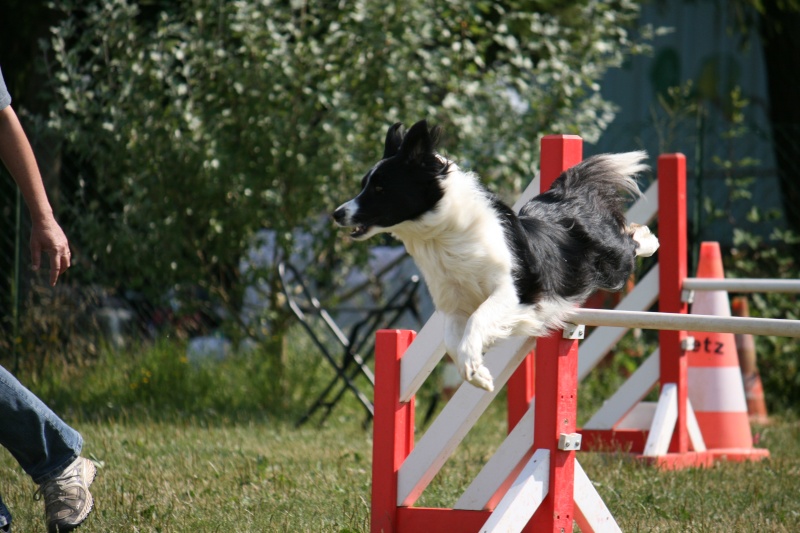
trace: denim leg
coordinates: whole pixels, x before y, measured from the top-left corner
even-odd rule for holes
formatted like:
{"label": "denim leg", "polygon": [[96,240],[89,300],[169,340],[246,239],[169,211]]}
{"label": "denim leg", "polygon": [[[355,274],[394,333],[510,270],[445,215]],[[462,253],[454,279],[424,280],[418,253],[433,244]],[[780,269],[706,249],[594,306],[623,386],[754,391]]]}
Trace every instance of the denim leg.
{"label": "denim leg", "polygon": [[82,436],[62,420],[36,396],[19,382],[10,372],[0,365],[0,442],[14,457],[26,473],[33,479],[34,483],[40,484],[57,475],[80,455],[83,443]]}

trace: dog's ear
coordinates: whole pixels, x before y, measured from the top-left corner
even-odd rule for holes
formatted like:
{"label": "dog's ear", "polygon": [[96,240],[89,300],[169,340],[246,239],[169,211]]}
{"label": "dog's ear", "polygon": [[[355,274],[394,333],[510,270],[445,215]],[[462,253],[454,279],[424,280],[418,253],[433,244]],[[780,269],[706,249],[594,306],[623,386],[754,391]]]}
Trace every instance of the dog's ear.
{"label": "dog's ear", "polygon": [[384,153],[383,156],[383,160],[396,155],[400,148],[403,140],[403,133],[402,123],[399,122],[394,124],[389,128],[386,136]]}
{"label": "dog's ear", "polygon": [[413,125],[406,134],[400,148],[400,153],[407,158],[409,162],[422,164],[426,158],[434,154],[435,147],[434,140],[428,128],[426,120],[421,120]]}

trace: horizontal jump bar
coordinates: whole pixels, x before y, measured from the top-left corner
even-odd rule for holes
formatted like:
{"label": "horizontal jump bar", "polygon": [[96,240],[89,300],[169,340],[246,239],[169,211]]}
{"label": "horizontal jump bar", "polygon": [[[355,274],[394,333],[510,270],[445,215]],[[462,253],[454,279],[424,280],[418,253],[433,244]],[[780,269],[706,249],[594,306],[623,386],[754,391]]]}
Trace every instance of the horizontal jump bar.
{"label": "horizontal jump bar", "polygon": [[717,290],[730,292],[751,293],[800,293],[800,280],[774,279],[734,278],[685,278],[683,285],[683,290],[709,291],[713,291]]}
{"label": "horizontal jump bar", "polygon": [[648,329],[713,332],[791,337],[800,338],[800,320],[792,320],[737,317],[726,317],[703,315],[667,313],[585,309],[577,309],[566,321],[578,324],[592,326],[609,326]]}

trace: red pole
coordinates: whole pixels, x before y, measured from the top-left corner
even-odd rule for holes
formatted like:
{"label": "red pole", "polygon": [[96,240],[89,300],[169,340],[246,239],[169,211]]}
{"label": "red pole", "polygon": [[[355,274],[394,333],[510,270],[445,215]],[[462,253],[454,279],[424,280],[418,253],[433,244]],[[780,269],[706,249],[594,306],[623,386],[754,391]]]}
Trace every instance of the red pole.
{"label": "red pole", "polygon": [[[550,135],[542,138],[541,143],[540,168],[540,191],[546,191],[563,171],[578,163],[582,160],[582,138],[575,135]],[[534,353],[533,350],[523,361],[509,380],[507,388],[508,422],[509,433],[526,412],[535,393],[535,384]]]}
{"label": "red pole", "polygon": [[[530,398],[535,390],[537,398],[534,416],[534,450],[545,449],[550,450],[550,485],[548,493],[524,531],[553,531],[559,533],[570,533],[573,529],[574,511],[574,451],[564,451],[557,449],[560,433],[574,433],[576,429],[578,346],[577,340],[562,340],[562,332],[558,331],[549,336],[537,339],[535,379],[530,382]],[[582,138],[572,135],[552,135],[543,137],[541,141],[541,191],[547,191],[555,180],[566,170],[582,160]],[[532,352],[526,359],[532,361],[534,357]],[[525,403],[523,411],[529,406]]]}
{"label": "red pole", "polygon": [[374,408],[371,518],[370,532],[375,533],[397,533],[397,475],[400,467],[413,448],[414,442],[414,397],[407,403],[399,403],[400,389],[400,367],[402,356],[415,337],[415,332],[406,330],[379,330],[376,335],[375,356],[375,387]]}
{"label": "red pole", "polygon": [[575,135],[549,135],[543,137],[541,141],[540,175],[541,179],[540,185],[541,191],[547,191],[555,180],[566,170],[582,161],[582,137]]}
{"label": "red pole", "polygon": [[559,436],[563,433],[576,433],[577,393],[578,341],[563,339],[561,330],[537,340],[536,357],[536,399],[534,419],[534,450],[545,449],[550,450],[550,477],[548,493],[524,531],[568,533],[573,532],[574,508],[574,469],[575,451],[563,451],[558,448]]}
{"label": "red pole", "polygon": [[[686,207],[686,160],[684,154],[663,154],[658,160],[659,224],[660,251],[658,255],[659,263],[659,311],[669,313],[688,313],[688,305],[681,300],[682,284],[688,273],[687,261],[688,253]],[[660,331],[660,380],[662,388],[667,383],[676,383],[678,394],[678,416],[674,433],[669,449],[670,453],[684,453],[688,452],[687,411],[687,359],[682,344],[687,335],[686,331]]]}

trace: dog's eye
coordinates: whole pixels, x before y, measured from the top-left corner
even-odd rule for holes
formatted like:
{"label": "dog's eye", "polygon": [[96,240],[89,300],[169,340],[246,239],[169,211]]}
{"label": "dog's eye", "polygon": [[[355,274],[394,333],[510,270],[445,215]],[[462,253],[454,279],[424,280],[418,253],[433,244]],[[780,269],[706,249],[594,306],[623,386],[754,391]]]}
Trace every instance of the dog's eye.
{"label": "dog's eye", "polygon": [[375,186],[374,189],[375,192],[378,193],[382,193],[384,189],[380,186]]}

